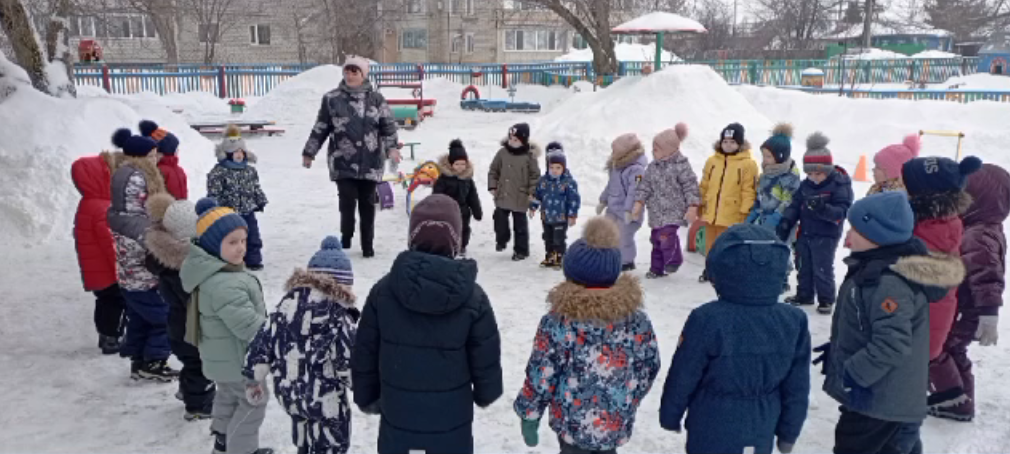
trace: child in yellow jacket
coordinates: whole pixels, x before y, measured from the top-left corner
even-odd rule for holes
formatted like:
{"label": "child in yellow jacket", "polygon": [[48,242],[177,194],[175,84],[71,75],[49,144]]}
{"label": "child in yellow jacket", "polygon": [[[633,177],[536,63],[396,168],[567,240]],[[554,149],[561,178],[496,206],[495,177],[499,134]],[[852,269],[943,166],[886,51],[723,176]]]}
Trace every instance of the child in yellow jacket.
{"label": "child in yellow jacket", "polygon": [[[700,186],[702,205],[701,219],[707,223],[705,229],[706,251],[710,249],[717,237],[729,227],[745,221],[757,197],[757,182],[759,175],[758,165],[751,155],[749,143],[744,140],[744,127],[738,123],[732,123],[722,130],[718,141],[714,144],[715,152],[706,162]],[[707,273],[703,272],[698,281],[708,282]]]}

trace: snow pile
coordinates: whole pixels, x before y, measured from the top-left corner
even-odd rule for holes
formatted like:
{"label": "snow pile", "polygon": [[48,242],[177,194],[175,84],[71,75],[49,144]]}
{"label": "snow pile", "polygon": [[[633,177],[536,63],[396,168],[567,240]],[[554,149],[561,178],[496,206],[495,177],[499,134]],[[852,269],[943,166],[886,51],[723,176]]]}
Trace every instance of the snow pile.
{"label": "snow pile", "polygon": [[630,34],[654,32],[697,32],[701,33],[706,32],[705,26],[694,20],[677,14],[659,11],[647,14],[622,24],[612,29],[612,34]]}
{"label": "snow pile", "polygon": [[341,66],[325,65],[316,67],[287,80],[277,86],[257,102],[248,108],[243,117],[247,119],[273,121],[280,125],[309,125],[313,124],[324,94],[338,87],[343,78]]}
{"label": "snow pile", "polygon": [[875,48],[865,49],[860,54],[847,54],[843,57],[848,60],[881,60],[904,59],[910,58],[906,55],[891,51]]}
{"label": "snow pile", "polygon": [[[600,171],[611,151],[610,144],[619,135],[630,132],[636,132],[650,150],[653,135],[682,121],[690,127],[690,134],[681,149],[698,170],[710,154],[719,131],[729,123],[738,122],[745,126],[752,143],[763,141],[774,124],[708,66],[692,65],[678,65],[646,77],[627,77],[600,91],[579,94],[534,122],[533,134],[538,141],[561,140],[570,154],[569,164],[589,193],[599,192],[605,183],[606,175]],[[584,184],[582,178],[595,178],[588,184]]]}
{"label": "snow pile", "polygon": [[[627,62],[652,62],[655,58],[655,44],[650,44],[646,45],[640,44],[619,43],[614,46],[618,61]],[[555,59],[555,61],[564,62],[590,62],[594,60],[592,49],[587,47],[586,49],[576,50]],[[662,52],[662,61],[666,62],[682,60],[678,56],[664,49]]]}
{"label": "snow pile", "polygon": [[962,56],[952,53],[936,50],[927,50],[913,55],[911,58],[920,59],[935,59],[958,58]]}
{"label": "snow pile", "polygon": [[1001,75],[983,74],[972,74],[974,75],[954,77],[939,85],[939,88],[947,88],[955,85],[964,90],[1010,90],[1010,77]]}
{"label": "snow pile", "polygon": [[111,136],[115,129],[126,126],[134,130],[141,119],[150,119],[179,136],[181,143],[179,154],[183,166],[187,171],[191,188],[203,188],[205,175],[214,162],[212,143],[195,132],[179,117],[159,105],[139,100],[125,100],[110,98],[57,99],[30,89],[21,89],[0,104],[0,124],[4,125],[4,133],[0,135],[0,229],[4,234],[0,239],[0,245],[9,246],[33,245],[55,238],[70,238],[72,224],[79,196],[70,178],[70,168],[74,159],[112,149]]}
{"label": "snow pile", "polygon": [[[1010,104],[986,102],[976,102],[968,104],[923,101],[854,99],[827,95],[815,95],[773,88],[741,86],[738,91],[771,118],[787,119],[795,124],[797,136],[793,143],[793,157],[799,157],[804,137],[817,130],[823,131],[831,140],[830,145],[836,164],[841,164],[849,170],[854,170],[860,156],[865,154],[869,158],[884,146],[899,142],[905,135],[925,130],[960,131],[966,134],[963,144],[963,155],[977,155],[985,161],[1008,167],[1010,158],[1004,151],[1010,140],[1010,130],[1006,129],[1005,120],[1010,114]],[[956,138],[928,136],[923,137],[922,155],[955,156],[957,143]]]}

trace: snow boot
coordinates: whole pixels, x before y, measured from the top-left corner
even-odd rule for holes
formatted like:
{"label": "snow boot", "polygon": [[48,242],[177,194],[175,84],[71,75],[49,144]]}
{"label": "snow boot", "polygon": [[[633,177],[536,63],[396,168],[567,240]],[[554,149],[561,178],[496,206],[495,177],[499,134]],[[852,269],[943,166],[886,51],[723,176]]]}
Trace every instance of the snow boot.
{"label": "snow boot", "polygon": [[627,264],[623,264],[621,268],[622,272],[633,271],[637,268],[636,267],[634,263],[629,263]]}
{"label": "snow boot", "polygon": [[165,360],[160,360],[158,361],[152,361],[144,363],[140,368],[138,374],[140,378],[153,381],[170,382],[177,378],[180,372],[170,368]]}
{"label": "snow boot", "polygon": [[184,420],[190,422],[194,421],[207,420],[212,419],[212,407],[208,406],[207,408],[193,411],[187,409],[184,415]]}
{"label": "snow boot", "polygon": [[351,249],[352,237],[343,236],[341,239],[342,247],[342,249],[347,250]]}
{"label": "snow boot", "polygon": [[651,271],[649,271],[645,274],[646,279],[656,279],[663,278],[669,276],[666,274],[657,274]]}
{"label": "snow boot", "polygon": [[785,298],[784,302],[790,304],[794,306],[804,306],[813,305],[814,303],[813,299],[808,300],[804,299],[800,299],[798,295],[794,295],[789,297]]}
{"label": "snow boot", "polygon": [[213,454],[226,454],[227,450],[227,444],[226,435],[224,434],[212,431],[212,436],[215,437],[214,447],[212,453]]}
{"label": "snow boot", "polygon": [[495,248],[496,252],[501,252],[505,250],[507,246],[506,244],[501,243],[497,243]]}
{"label": "snow boot", "polygon": [[512,261],[516,261],[516,262],[524,260],[529,257],[528,256],[528,255],[515,252],[512,257]]}
{"label": "snow boot", "polygon": [[707,269],[703,271],[703,273],[699,276],[698,281],[700,283],[705,283],[709,282],[709,278],[707,274]]}
{"label": "snow boot", "polygon": [[103,355],[109,355],[118,354],[120,350],[120,342],[118,337],[100,335],[98,345],[101,350]]}
{"label": "snow boot", "polygon": [[833,308],[833,303],[822,302],[818,303],[817,312],[824,315],[831,315]]}
{"label": "snow boot", "polygon": [[665,273],[669,275],[670,274],[674,274],[679,270],[680,266],[681,265],[666,265],[664,269]]}
{"label": "snow boot", "polygon": [[963,388],[959,387],[929,395],[927,402],[929,415],[940,418],[963,422],[971,422],[974,416],[974,403],[970,396],[965,393]]}
{"label": "snow boot", "polygon": [[176,392],[174,396],[178,401],[184,401],[184,395],[182,391],[180,390]]}
{"label": "snow boot", "polygon": [[546,255],[544,260],[539,264],[543,268],[549,268],[554,267],[557,262],[557,254],[553,252],[546,253]]}
{"label": "snow boot", "polygon": [[563,268],[563,264],[564,254],[562,253],[557,253],[555,257],[555,261],[553,265],[552,264],[552,268],[556,270],[560,270]]}

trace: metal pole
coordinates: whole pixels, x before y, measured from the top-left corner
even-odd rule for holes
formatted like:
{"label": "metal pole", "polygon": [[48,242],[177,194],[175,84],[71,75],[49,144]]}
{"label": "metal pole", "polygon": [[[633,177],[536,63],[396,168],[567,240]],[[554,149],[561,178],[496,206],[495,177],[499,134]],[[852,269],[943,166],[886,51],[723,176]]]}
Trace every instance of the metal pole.
{"label": "metal pole", "polygon": [[661,70],[662,56],[662,46],[664,39],[664,32],[658,32],[656,40],[655,57],[655,63],[654,72],[658,72]]}

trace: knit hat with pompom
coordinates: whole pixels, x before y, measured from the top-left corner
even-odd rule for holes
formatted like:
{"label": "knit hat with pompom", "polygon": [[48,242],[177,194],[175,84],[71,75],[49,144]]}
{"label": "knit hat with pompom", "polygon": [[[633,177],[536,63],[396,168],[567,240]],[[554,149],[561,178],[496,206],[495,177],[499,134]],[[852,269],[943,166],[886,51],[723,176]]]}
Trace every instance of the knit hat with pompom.
{"label": "knit hat with pompom", "polygon": [[145,157],[158,147],[158,144],[151,138],[133,134],[129,129],[121,128],[116,131],[112,137],[112,143],[117,147],[121,149],[126,156],[135,157]]}
{"label": "knit hat with pompom", "polygon": [[154,222],[160,222],[171,235],[178,239],[188,239],[196,237],[196,226],[198,218],[194,204],[187,200],[177,200],[168,193],[156,193],[146,200],[146,209]]}
{"label": "knit hat with pompom", "polygon": [[831,174],[835,169],[831,152],[827,147],[830,140],[820,132],[816,132],[807,137],[807,150],[803,158],[803,168],[805,173],[819,172]]}
{"label": "knit hat with pompom", "polygon": [[345,285],[353,285],[353,275],[351,262],[343,251],[340,239],[334,236],[328,236],[322,241],[321,248],[311,259],[308,265],[308,271],[312,272],[325,274],[332,277],[339,283]]}
{"label": "knit hat with pompom", "polygon": [[614,222],[606,217],[594,217],[587,222],[582,237],[570,246],[563,260],[563,268],[566,279],[574,283],[590,288],[609,288],[615,284],[621,273],[621,257],[618,227]]}
{"label": "knit hat with pompom", "polygon": [[907,162],[918,157],[921,147],[921,141],[918,134],[910,134],[903,139],[902,143],[890,145],[885,147],[876,153],[874,157],[874,162],[875,166],[883,170],[888,180],[900,178],[902,171],[902,166]]}
{"label": "knit hat with pompom", "polygon": [[761,149],[767,149],[773,155],[775,162],[780,164],[785,162],[791,158],[791,140],[793,136],[793,128],[791,124],[785,123],[778,123],[772,131],[772,136],[762,144]]}
{"label": "knit hat with pompom", "polygon": [[221,207],[215,199],[207,197],[199,200],[196,205],[196,211],[199,216],[196,226],[198,238],[198,244],[207,252],[221,259],[221,245],[225,237],[240,228],[248,230],[248,226],[244,219],[232,209],[227,207]]}
{"label": "knit hat with pompom", "polygon": [[905,163],[902,168],[902,174],[904,183],[910,198],[922,195],[960,191],[965,187],[968,176],[979,170],[982,166],[982,162],[978,157],[968,156],[959,163],[951,159],[943,157],[937,157],[915,158]]}
{"label": "knit hat with pompom", "polygon": [[156,141],[159,153],[170,156],[175,154],[180,143],[179,139],[172,133],[164,129],[159,127],[157,123],[149,120],[144,120],[139,123],[139,128],[142,135],[150,138]]}
{"label": "knit hat with pompom", "polygon": [[450,165],[460,160],[467,161],[468,157],[467,151],[460,139],[455,139],[450,142],[449,149],[448,160]]}
{"label": "knit hat with pompom", "polygon": [[682,141],[685,140],[688,134],[688,126],[682,122],[677,124],[674,128],[664,130],[654,137],[653,142],[653,152],[655,160],[660,160],[665,159],[679,152]]}

